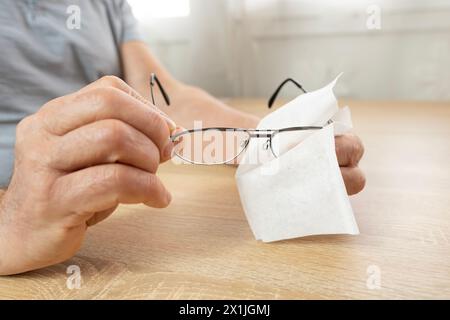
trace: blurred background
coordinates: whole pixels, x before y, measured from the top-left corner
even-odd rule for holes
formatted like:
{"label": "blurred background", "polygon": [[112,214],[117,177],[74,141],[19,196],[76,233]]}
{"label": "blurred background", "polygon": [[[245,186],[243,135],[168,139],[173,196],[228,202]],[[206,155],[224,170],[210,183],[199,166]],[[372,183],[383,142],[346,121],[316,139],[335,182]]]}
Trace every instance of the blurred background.
{"label": "blurred background", "polygon": [[[287,77],[293,77],[303,84],[307,91],[317,89],[328,83],[341,72],[345,72],[335,91],[339,97],[368,100],[387,100],[450,101],[450,0],[398,0],[394,1],[378,0],[212,0],[128,0],[141,24],[142,32],[153,51],[171,72],[187,83],[199,86],[219,97],[268,97],[279,83]],[[292,88],[285,91],[285,97],[295,96],[299,92]]]}

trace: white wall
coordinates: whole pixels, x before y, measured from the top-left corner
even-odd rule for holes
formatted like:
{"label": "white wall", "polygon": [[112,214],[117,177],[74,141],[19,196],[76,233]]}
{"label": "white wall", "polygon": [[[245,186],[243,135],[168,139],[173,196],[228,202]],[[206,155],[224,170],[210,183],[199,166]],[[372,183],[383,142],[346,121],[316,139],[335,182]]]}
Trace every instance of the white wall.
{"label": "white wall", "polygon": [[[337,89],[337,95],[365,99],[450,100],[450,1],[435,0],[431,1],[343,0],[339,1],[323,0],[310,1],[299,0],[191,0],[191,16],[184,18],[159,19],[143,26],[150,46],[171,71],[184,81],[200,86],[218,96],[250,96],[267,97],[281,80],[289,76],[295,77],[308,89],[316,89],[329,81],[343,70],[344,76]],[[366,23],[368,18],[367,7],[376,3],[381,9],[381,30],[367,30]],[[289,90],[288,94],[296,94],[295,90]]]}

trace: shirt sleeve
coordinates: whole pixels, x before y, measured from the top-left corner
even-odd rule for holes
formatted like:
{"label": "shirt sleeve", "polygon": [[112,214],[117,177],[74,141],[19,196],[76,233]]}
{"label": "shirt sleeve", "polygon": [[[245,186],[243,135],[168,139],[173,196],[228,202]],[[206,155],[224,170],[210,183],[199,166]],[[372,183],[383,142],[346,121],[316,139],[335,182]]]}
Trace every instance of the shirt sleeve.
{"label": "shirt sleeve", "polygon": [[120,45],[129,41],[139,41],[143,40],[142,36],[140,32],[139,24],[132,11],[132,9],[127,0],[114,0],[116,16],[113,22],[116,26],[117,31],[116,33],[117,41]]}

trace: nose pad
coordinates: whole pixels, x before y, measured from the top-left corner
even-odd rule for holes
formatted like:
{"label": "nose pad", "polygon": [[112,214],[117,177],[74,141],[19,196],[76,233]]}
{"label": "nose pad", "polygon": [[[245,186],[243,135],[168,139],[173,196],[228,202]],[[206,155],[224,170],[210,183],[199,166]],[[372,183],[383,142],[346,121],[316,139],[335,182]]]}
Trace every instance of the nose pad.
{"label": "nose pad", "polygon": [[246,148],[249,142],[249,139],[245,139],[247,140],[242,141],[241,145],[240,145],[242,149]]}
{"label": "nose pad", "polygon": [[271,144],[271,139],[269,139],[264,143],[263,148],[264,150],[268,150],[270,148]]}

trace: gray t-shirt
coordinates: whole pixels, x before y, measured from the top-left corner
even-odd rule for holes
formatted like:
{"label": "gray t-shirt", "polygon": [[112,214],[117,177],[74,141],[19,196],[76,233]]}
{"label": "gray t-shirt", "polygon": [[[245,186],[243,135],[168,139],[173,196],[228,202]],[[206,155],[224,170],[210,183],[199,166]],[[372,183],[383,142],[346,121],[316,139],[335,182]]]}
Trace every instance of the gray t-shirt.
{"label": "gray t-shirt", "polygon": [[[14,159],[14,151],[15,129],[18,122],[26,116],[34,113],[44,104],[54,98],[74,92],[105,75],[121,76],[121,65],[119,48],[122,43],[132,40],[140,40],[137,23],[126,0],[0,0],[0,186],[7,185],[11,175]],[[75,28],[80,20],[80,29]]]}

